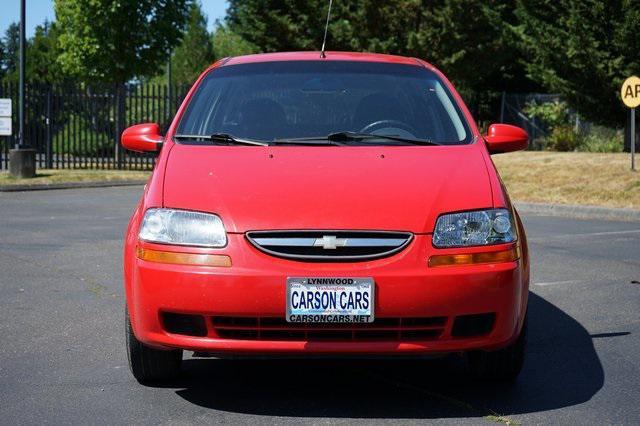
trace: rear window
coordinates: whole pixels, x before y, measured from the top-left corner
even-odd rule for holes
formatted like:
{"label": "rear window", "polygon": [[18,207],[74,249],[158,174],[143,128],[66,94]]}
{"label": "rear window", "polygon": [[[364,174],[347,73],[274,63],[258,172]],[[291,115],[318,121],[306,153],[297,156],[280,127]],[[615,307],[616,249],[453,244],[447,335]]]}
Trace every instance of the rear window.
{"label": "rear window", "polygon": [[282,61],[224,66],[210,71],[201,82],[190,102],[178,126],[178,134],[209,135],[216,133],[225,133],[238,137],[269,141],[279,139],[324,136],[332,133],[345,131],[430,140],[440,144],[465,144],[471,141],[469,128],[456,102],[435,73],[421,66],[366,62],[328,61]]}

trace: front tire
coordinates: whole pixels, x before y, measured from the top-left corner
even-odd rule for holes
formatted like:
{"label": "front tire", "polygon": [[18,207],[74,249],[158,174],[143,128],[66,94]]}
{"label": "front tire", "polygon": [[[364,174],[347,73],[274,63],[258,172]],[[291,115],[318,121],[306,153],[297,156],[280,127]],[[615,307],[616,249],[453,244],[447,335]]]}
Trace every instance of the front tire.
{"label": "front tire", "polygon": [[515,381],[523,366],[525,355],[527,336],[527,318],[526,315],[520,334],[516,341],[509,346],[496,351],[475,351],[467,354],[468,363],[471,373],[477,378],[484,381],[503,382],[510,382]]}
{"label": "front tire", "polygon": [[138,382],[143,383],[157,382],[166,381],[175,378],[179,373],[182,360],[182,350],[158,350],[145,345],[136,338],[133,332],[129,315],[128,310],[126,312],[126,343],[129,366],[132,373]]}

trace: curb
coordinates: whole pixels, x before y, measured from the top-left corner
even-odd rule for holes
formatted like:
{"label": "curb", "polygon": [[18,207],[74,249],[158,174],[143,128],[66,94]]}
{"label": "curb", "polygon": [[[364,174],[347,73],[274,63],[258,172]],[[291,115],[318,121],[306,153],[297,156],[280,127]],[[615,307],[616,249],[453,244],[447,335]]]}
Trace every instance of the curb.
{"label": "curb", "polygon": [[597,219],[608,220],[631,221],[640,221],[640,210],[625,208],[611,208],[586,205],[552,204],[524,202],[514,202],[516,209],[520,212],[541,215],[569,217],[583,219]]}
{"label": "curb", "polygon": [[0,192],[17,192],[30,191],[53,190],[87,188],[117,187],[122,186],[137,186],[146,184],[147,180],[127,180],[123,181],[105,181],[83,182],[58,183],[50,184],[35,184],[13,185],[0,185]]}

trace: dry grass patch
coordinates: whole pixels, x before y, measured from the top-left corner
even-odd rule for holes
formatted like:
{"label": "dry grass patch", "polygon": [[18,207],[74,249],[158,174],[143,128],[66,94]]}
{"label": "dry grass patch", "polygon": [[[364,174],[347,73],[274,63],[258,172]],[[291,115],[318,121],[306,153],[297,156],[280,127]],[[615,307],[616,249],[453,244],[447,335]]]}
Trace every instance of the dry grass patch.
{"label": "dry grass patch", "polygon": [[507,154],[496,155],[492,157],[513,200],[535,202],[567,204],[580,204],[640,209],[640,172],[630,170],[630,154],[600,153],[519,152]]}
{"label": "dry grass patch", "polygon": [[100,170],[71,170],[49,169],[38,169],[36,172],[36,177],[31,179],[18,179],[10,176],[8,172],[0,172],[0,185],[22,185],[51,184],[79,182],[106,182],[136,180],[146,180],[149,176],[151,172],[143,171]]}

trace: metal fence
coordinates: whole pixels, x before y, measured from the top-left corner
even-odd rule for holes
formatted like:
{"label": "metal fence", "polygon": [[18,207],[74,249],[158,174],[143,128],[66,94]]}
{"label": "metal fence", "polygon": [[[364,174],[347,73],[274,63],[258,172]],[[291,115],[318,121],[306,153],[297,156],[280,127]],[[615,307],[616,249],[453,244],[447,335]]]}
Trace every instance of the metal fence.
{"label": "metal fence", "polygon": [[[189,87],[176,87],[170,88],[166,85],[137,83],[120,86],[82,86],[78,85],[54,86],[27,86],[25,93],[25,141],[37,151],[36,160],[39,168],[148,170],[153,167],[155,160],[153,155],[134,153],[123,149],[119,142],[122,131],[130,125],[146,122],[155,122],[166,130]],[[17,143],[18,84],[5,83],[0,85],[0,97],[13,99],[13,136],[0,136],[0,169],[8,168],[8,152]]]}
{"label": "metal fence", "polygon": [[516,125],[526,130],[530,137],[531,141],[529,148],[535,150],[542,148],[537,145],[537,141],[541,138],[548,136],[549,130],[545,124],[538,118],[529,116],[526,112],[527,106],[533,103],[544,104],[542,103],[556,102],[561,100],[560,95],[552,94],[538,94],[534,93],[528,94],[511,94],[503,93],[500,117],[500,122]]}

